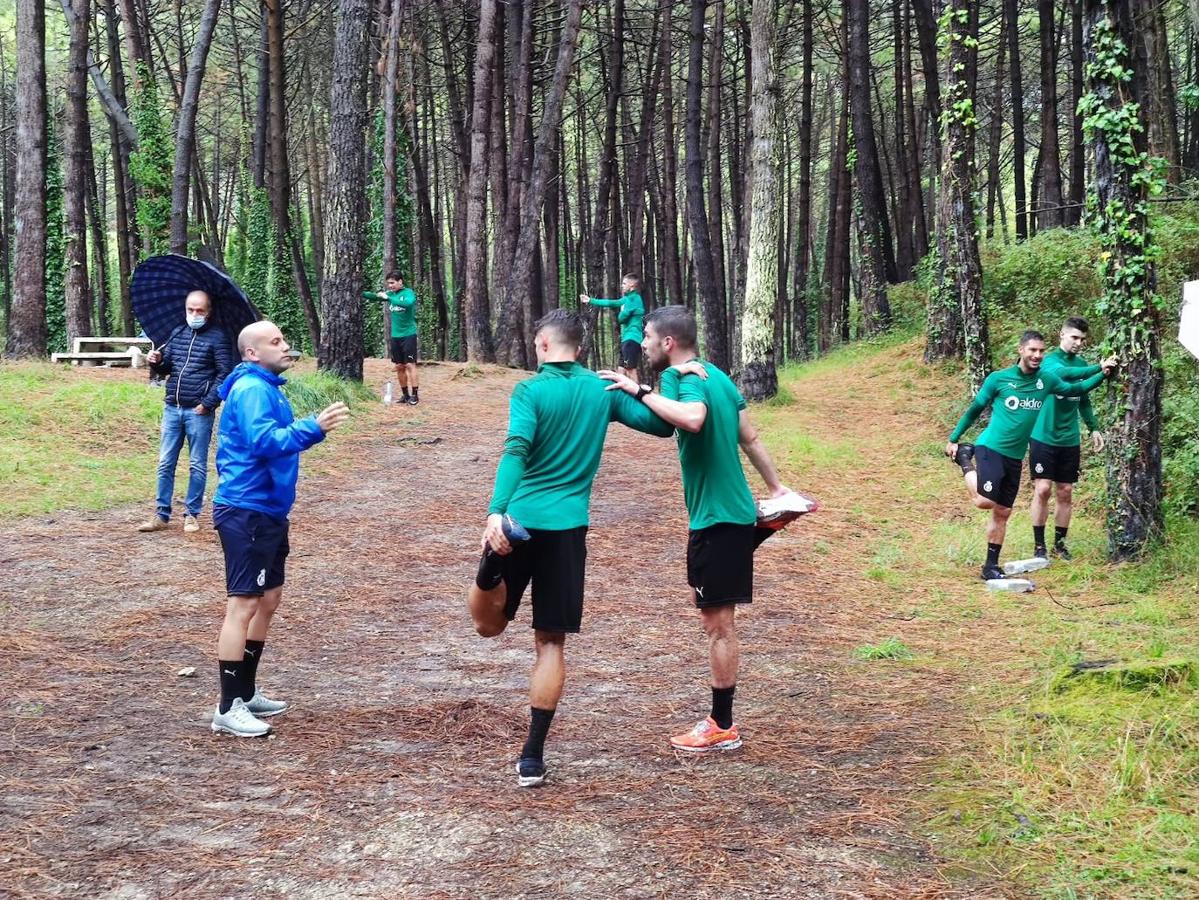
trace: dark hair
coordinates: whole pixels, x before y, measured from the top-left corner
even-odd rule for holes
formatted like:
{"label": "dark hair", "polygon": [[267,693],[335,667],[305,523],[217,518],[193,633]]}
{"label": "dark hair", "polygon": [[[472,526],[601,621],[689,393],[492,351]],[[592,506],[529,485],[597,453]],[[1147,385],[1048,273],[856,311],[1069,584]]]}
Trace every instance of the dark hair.
{"label": "dark hair", "polygon": [[386,279],[391,280],[399,281],[403,282],[403,277],[402,273],[398,270],[393,270],[386,274]]}
{"label": "dark hair", "polygon": [[642,282],[639,275],[632,273],[627,273],[622,277],[635,283],[634,291],[640,292],[642,288]]}
{"label": "dark hair", "polygon": [[671,337],[681,346],[687,348],[695,348],[697,340],[697,324],[694,314],[681,305],[671,305],[654,309],[645,316],[644,322],[647,326],[652,324],[659,338]]}
{"label": "dark hair", "polygon": [[1031,341],[1039,341],[1044,342],[1044,337],[1040,331],[1030,329],[1023,332],[1020,338],[1019,346],[1022,347],[1026,346]]}
{"label": "dark hair", "polygon": [[556,341],[578,347],[582,345],[585,334],[585,325],[583,317],[577,312],[563,308],[559,308],[550,311],[537,320],[534,326],[534,335],[547,328],[554,331]]}
{"label": "dark hair", "polygon": [[1085,335],[1089,330],[1089,325],[1085,318],[1075,316],[1071,316],[1066,319],[1063,327],[1076,329]]}

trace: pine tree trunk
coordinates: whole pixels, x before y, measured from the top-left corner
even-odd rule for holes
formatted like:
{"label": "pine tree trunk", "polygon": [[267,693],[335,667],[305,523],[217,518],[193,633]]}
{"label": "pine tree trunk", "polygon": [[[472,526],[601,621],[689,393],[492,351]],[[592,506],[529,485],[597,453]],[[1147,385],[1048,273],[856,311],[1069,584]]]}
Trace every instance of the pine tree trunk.
{"label": "pine tree trunk", "polygon": [[677,204],[678,193],[677,148],[675,129],[674,88],[674,67],[672,49],[673,4],[663,4],[664,23],[660,37],[660,65],[663,69],[662,82],[662,98],[663,148],[661,193],[664,240],[663,258],[667,303],[683,305],[686,301],[683,287],[682,264],[683,256],[681,251],[678,229],[679,218]]}
{"label": "pine tree trunk", "polygon": [[946,117],[941,184],[938,200],[938,261],[937,284],[930,299],[929,338],[925,358],[932,359],[947,357],[954,348],[948,334],[934,332],[935,328],[954,323],[934,320],[933,307],[955,307],[961,326],[961,345],[964,349],[972,393],[979,389],[989,369],[988,330],[982,295],[982,272],[978,248],[973,200],[976,119],[974,111],[976,107],[969,72],[977,56],[978,19],[970,11],[971,0],[952,0],[944,19],[949,37],[948,77],[946,84]]}
{"label": "pine tree trunk", "polygon": [[87,56],[91,15],[91,0],[74,0],[73,4],[64,6],[69,24],[69,44],[67,60],[66,96],[63,136],[64,181],[63,196],[65,251],[64,299],[67,347],[72,347],[75,338],[92,334],[91,307],[87,259],[87,196],[86,149],[90,142],[87,109]]}
{"label": "pine tree trunk", "polygon": [[873,335],[889,329],[891,316],[886,290],[887,281],[894,280],[894,263],[870,99],[871,65],[869,46],[869,0],[845,0],[844,9],[849,29],[848,56],[850,103],[854,142],[859,230],[859,245],[863,292],[860,298],[865,333]]}
{"label": "pine tree trunk", "polygon": [[16,149],[13,295],[7,332],[5,355],[10,358],[45,356],[47,343],[45,286],[46,266],[46,157],[47,109],[45,55],[45,21],[44,0],[18,0],[16,7]]}
{"label": "pine tree trunk", "polygon": [[195,152],[195,129],[199,97],[208,55],[219,14],[221,0],[206,0],[200,19],[187,69],[186,80],[177,119],[170,231],[171,251],[186,255],[188,247],[188,196],[192,158]]}
{"label": "pine tree trunk", "polygon": [[692,257],[703,312],[702,323],[707,359],[726,371],[730,363],[724,310],[721,305],[704,197],[704,160],[701,137],[703,109],[703,73],[704,25],[706,0],[691,0],[686,122],[686,183]]}
{"label": "pine tree trunk", "polygon": [[1071,0],[1071,140],[1069,170],[1070,174],[1067,208],[1064,217],[1064,225],[1075,226],[1081,223],[1086,189],[1086,151],[1081,118],[1077,111],[1084,89],[1082,6],[1082,0]]}
{"label": "pine tree trunk", "polygon": [[320,367],[341,376],[361,381],[363,369],[363,318],[360,294],[364,278],[365,241],[364,237],[366,168],[364,135],[367,123],[366,90],[368,63],[367,31],[370,13],[368,0],[338,0],[331,75],[328,168],[326,182],[325,272],[321,290],[322,317],[324,325],[319,360]]}
{"label": "pine tree trunk", "polygon": [[988,131],[987,188],[987,195],[985,219],[986,235],[988,239],[993,237],[994,231],[996,202],[999,198],[1000,182],[1000,160],[1003,114],[1004,61],[1006,46],[1004,35],[1004,9],[1001,13],[998,45],[996,51],[997,59],[993,85],[993,92]]}
{"label": "pine tree trunk", "polygon": [[[1107,430],[1108,550],[1112,561],[1136,559],[1161,532],[1163,526],[1160,428],[1163,379],[1160,354],[1160,328],[1153,296],[1155,285],[1154,261],[1144,253],[1152,244],[1148,221],[1143,159],[1131,159],[1121,142],[1131,138],[1135,154],[1144,153],[1147,147],[1145,130],[1109,133],[1097,127],[1088,135],[1094,160],[1093,198],[1097,209],[1096,226],[1105,255],[1101,270],[1111,352],[1121,361],[1121,372],[1110,384],[1114,421]],[[1129,51],[1139,41],[1136,20],[1126,4],[1117,0],[1084,0],[1084,27],[1089,93],[1097,105],[1092,114],[1117,113],[1127,104],[1143,102],[1141,78],[1126,80],[1113,77],[1106,62],[1113,55],[1112,38],[1119,39],[1114,52],[1120,65],[1127,69],[1137,60]]]}
{"label": "pine tree trunk", "polygon": [[468,359],[479,362],[495,362],[490,325],[490,307],[487,290],[486,189],[489,150],[488,143],[491,114],[492,71],[495,56],[494,35],[497,0],[480,0],[479,24],[474,73],[474,91],[470,138],[471,144],[465,227],[466,315],[465,331]]}
{"label": "pine tree trunk", "polygon": [[1019,14],[1020,0],[1004,0],[1006,10],[1005,15],[1009,45],[1009,63],[1011,83],[1011,107],[1013,134],[1013,168],[1016,240],[1021,241],[1029,236],[1027,204],[1025,159],[1026,151],[1023,93],[1019,36]]}
{"label": "pine tree trunk", "polygon": [[1056,40],[1054,28],[1054,0],[1038,0],[1041,65],[1041,118],[1040,179],[1038,228],[1042,230],[1063,225],[1063,199],[1057,106]]}
{"label": "pine tree trunk", "polygon": [[[561,112],[571,71],[574,65],[582,12],[582,0],[570,0],[558,49],[556,65],[545,101],[532,153],[533,169],[528,189],[523,198],[520,233],[517,241],[504,302],[508,305],[522,304],[527,331],[531,332],[532,323],[537,318],[533,285],[534,270],[550,159],[560,126]],[[513,330],[500,350],[507,352],[507,364],[525,366],[532,357],[531,334]]]}
{"label": "pine tree trunk", "polygon": [[777,99],[779,88],[775,60],[775,34],[776,0],[754,0],[751,13],[752,73],[751,127],[752,139],[749,156],[751,210],[744,310],[742,320],[742,356],[741,391],[747,400],[761,401],[777,394],[778,384],[774,351],[774,308],[779,277],[778,220],[779,201],[779,170],[775,144]]}
{"label": "pine tree trunk", "polygon": [[[392,0],[383,53],[384,75],[379,85],[383,117],[382,178],[382,266],[384,275],[398,268],[396,219],[398,170],[399,158],[397,147],[397,105],[399,90],[399,68],[401,25],[404,3],[400,0]],[[417,280],[417,272],[413,270],[402,273],[406,279],[414,284]]]}
{"label": "pine tree trunk", "polygon": [[808,287],[810,264],[813,254],[811,237],[812,227],[812,204],[811,189],[812,171],[814,26],[812,0],[803,0],[801,84],[801,96],[799,134],[799,171],[798,180],[797,241],[795,253],[792,306],[792,333],[791,354],[793,358],[805,359],[809,352],[808,329]]}

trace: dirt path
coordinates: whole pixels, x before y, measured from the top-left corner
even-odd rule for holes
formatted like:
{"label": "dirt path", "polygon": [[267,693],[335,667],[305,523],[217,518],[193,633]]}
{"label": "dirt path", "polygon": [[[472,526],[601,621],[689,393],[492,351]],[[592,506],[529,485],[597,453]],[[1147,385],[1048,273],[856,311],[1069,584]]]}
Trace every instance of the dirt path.
{"label": "dirt path", "polygon": [[[3,704],[0,708],[0,894],[129,898],[174,895],[501,897],[858,897],[953,897],[926,845],[911,835],[908,804],[951,729],[953,685],[922,681],[918,665],[896,673],[852,663],[849,652],[895,613],[894,597],[866,575],[877,534],[898,504],[913,521],[932,514],[938,493],[904,483],[897,446],[934,438],[920,404],[878,406],[879,387],[902,394],[911,375],[899,350],[846,377],[843,371],[805,377],[792,408],[762,411],[771,428],[799,429],[822,447],[818,462],[798,450],[779,453],[791,481],[820,495],[828,509],[771,539],[758,554],[757,602],[740,618],[744,658],[737,710],[747,738],[743,751],[718,758],[679,758],[664,738],[706,712],[706,648],[684,585],[685,520],[674,444],[614,428],[594,494],[584,634],[568,642],[568,688],[550,738],[551,781],[540,791],[517,790],[510,767],[523,735],[531,644],[526,610],[497,641],[474,637],[462,603],[516,373],[493,370],[479,377],[450,365],[423,368],[425,404],[381,411],[376,427],[337,437],[306,461],[293,527],[287,593],[263,666],[264,684],[296,704],[269,742],[216,738],[206,725],[216,694],[211,652],[223,604],[221,558],[215,533],[139,535],[131,531],[141,509],[26,520],[0,530]],[[983,883],[960,895],[1002,896],[1003,888]],[[191,664],[198,678],[175,677]]]}

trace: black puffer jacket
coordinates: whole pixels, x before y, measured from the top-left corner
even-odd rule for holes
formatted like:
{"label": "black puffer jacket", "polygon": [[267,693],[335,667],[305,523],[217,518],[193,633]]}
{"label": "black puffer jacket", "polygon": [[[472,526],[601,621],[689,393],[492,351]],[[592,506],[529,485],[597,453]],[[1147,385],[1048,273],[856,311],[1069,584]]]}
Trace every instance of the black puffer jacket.
{"label": "black puffer jacket", "polygon": [[221,403],[217,390],[235,365],[232,344],[224,331],[213,325],[206,325],[197,331],[187,326],[177,330],[162,348],[162,362],[152,367],[157,375],[168,375],[164,399],[166,404],[189,408],[202,404],[211,412]]}

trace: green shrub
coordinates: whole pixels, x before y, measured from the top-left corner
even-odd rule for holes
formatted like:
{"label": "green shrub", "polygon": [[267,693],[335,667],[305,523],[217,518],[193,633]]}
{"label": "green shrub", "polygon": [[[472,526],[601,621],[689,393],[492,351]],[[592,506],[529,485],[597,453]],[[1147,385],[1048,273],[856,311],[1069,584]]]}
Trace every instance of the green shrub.
{"label": "green shrub", "polygon": [[299,418],[317,413],[334,402],[343,402],[352,407],[357,403],[374,400],[374,393],[360,382],[344,379],[326,372],[317,372],[300,374],[288,379],[284,391],[292,405],[295,416]]}

